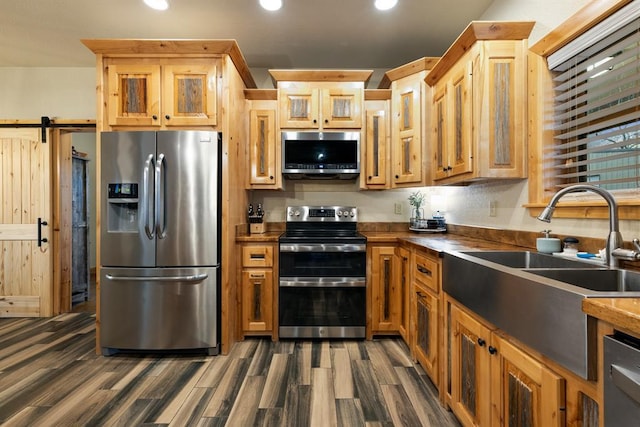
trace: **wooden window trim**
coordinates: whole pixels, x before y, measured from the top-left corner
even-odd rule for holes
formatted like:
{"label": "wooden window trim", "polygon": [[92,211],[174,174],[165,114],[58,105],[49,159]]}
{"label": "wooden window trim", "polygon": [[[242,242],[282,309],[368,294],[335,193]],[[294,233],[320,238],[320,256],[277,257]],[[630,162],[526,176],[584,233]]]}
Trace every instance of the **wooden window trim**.
{"label": "wooden window trim", "polygon": [[[524,205],[532,216],[538,216],[556,191],[545,189],[543,178],[543,148],[553,142],[553,131],[545,128],[544,117],[546,111],[553,106],[553,89],[550,72],[547,67],[546,58],[632,1],[633,0],[593,0],[531,47],[528,60],[529,68],[529,98],[528,103],[529,125],[529,142],[528,146],[529,160],[528,174],[529,180],[529,202]],[[553,216],[563,218],[608,218],[608,205],[598,195],[592,198],[575,200],[567,197],[557,205]],[[640,219],[640,197],[617,199],[620,219]]]}

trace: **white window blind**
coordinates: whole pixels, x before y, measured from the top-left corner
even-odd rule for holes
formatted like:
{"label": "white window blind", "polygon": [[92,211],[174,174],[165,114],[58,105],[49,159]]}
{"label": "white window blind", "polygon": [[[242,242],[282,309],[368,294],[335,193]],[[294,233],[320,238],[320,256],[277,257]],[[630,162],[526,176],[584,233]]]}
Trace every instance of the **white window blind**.
{"label": "white window blind", "polygon": [[[554,144],[545,150],[545,176],[555,184],[553,190],[577,183],[590,183],[609,190],[640,189],[640,17],[629,20],[630,12],[623,9],[620,18],[626,20],[623,26],[619,21],[609,22],[603,27],[595,27],[591,34],[585,34],[582,39],[589,41],[578,49],[573,45],[571,55],[565,49],[553,58],[554,87],[555,92],[553,116],[548,122],[553,123],[555,132]],[[633,2],[629,5],[637,9],[638,2]],[[566,58],[559,64],[557,58]]]}

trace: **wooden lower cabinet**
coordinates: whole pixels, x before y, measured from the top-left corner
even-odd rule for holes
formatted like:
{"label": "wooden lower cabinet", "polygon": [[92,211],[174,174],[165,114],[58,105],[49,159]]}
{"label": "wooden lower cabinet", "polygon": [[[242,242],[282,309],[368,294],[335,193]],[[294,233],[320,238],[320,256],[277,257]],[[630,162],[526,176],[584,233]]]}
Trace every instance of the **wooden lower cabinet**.
{"label": "wooden lower cabinet", "polygon": [[270,244],[252,245],[242,245],[241,304],[241,324],[244,335],[267,335],[272,334],[274,329],[273,320],[276,312],[274,303],[274,276],[273,272],[274,260],[274,246]]}
{"label": "wooden lower cabinet", "polygon": [[563,378],[517,347],[498,331],[481,322],[456,304],[451,304],[451,408],[464,426],[502,426],[541,427],[565,425],[565,383]]}
{"label": "wooden lower cabinet", "polygon": [[433,292],[422,286],[414,282],[414,288],[412,316],[414,316],[414,326],[413,350],[415,359],[418,361],[437,388],[439,384],[438,365],[439,329],[441,325],[438,320],[439,316],[439,298]]}
{"label": "wooden lower cabinet", "polygon": [[410,330],[410,288],[411,278],[410,259],[411,253],[407,248],[401,247],[397,247],[395,252],[398,265],[396,279],[397,286],[399,287],[399,293],[398,310],[399,314],[398,323],[398,331],[406,343],[411,347]]}
{"label": "wooden lower cabinet", "polygon": [[373,246],[370,250],[369,263],[370,261],[371,317],[371,330],[373,334],[398,333],[400,289],[396,281],[397,262],[395,258],[395,246]]}

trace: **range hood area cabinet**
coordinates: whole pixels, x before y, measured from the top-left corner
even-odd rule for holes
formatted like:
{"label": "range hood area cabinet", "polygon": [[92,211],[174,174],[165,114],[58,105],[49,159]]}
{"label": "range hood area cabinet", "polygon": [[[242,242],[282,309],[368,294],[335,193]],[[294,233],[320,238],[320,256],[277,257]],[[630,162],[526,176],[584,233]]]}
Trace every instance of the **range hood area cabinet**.
{"label": "range hood area cabinet", "polygon": [[527,39],[533,27],[534,22],[472,22],[429,73],[424,80],[433,90],[431,106],[431,119],[432,175],[435,184],[452,184],[490,179],[519,179],[527,177],[526,157],[527,131]]}
{"label": "range hood area cabinet", "polygon": [[361,129],[363,121],[364,89],[366,83],[372,75],[373,70],[269,70],[278,91],[279,125],[281,129],[314,130]]}

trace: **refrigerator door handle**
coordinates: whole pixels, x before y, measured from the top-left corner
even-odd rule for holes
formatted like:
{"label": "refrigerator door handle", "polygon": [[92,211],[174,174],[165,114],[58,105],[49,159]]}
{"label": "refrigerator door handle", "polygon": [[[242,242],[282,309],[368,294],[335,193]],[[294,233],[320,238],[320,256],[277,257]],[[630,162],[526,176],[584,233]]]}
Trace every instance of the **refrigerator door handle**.
{"label": "refrigerator door handle", "polygon": [[201,282],[208,278],[208,274],[201,274],[181,276],[115,276],[110,274],[106,274],[105,277],[110,280],[115,281],[153,281],[176,282]]}
{"label": "refrigerator door handle", "polygon": [[166,235],[165,212],[165,199],[164,195],[165,189],[165,175],[164,168],[165,156],[162,152],[158,157],[155,172],[155,225],[157,237],[162,240]]}
{"label": "refrigerator door handle", "polygon": [[154,166],[154,155],[150,153],[145,162],[143,177],[143,184],[142,188],[143,192],[142,197],[142,216],[144,219],[144,229],[149,241],[154,238],[155,223],[154,213],[150,207],[154,201],[154,196],[150,191],[150,174],[153,174]]}

